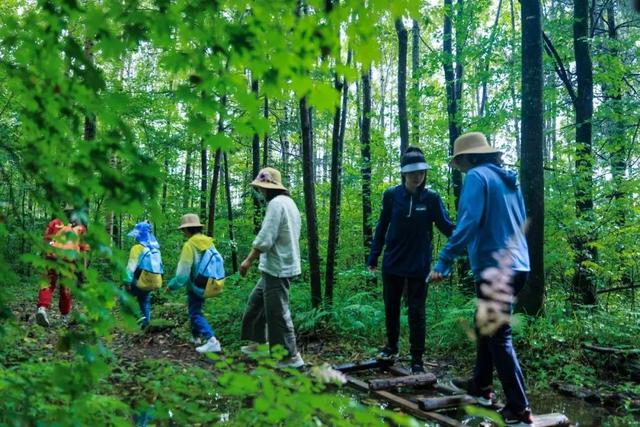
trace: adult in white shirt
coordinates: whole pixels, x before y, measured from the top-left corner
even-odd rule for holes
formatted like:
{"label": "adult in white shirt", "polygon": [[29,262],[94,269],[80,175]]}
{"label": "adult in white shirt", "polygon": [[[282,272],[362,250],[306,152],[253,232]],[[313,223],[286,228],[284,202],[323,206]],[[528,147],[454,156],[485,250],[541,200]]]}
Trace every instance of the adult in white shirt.
{"label": "adult in white shirt", "polygon": [[289,289],[291,278],[301,274],[299,241],[301,224],[300,213],[286,188],[282,185],[280,172],[273,168],[263,168],[251,185],[263,195],[267,202],[267,206],[261,229],[252,244],[252,250],[240,267],[240,276],[245,277],[254,260],[259,257],[259,269],[261,277],[249,297],[242,321],[241,339],[252,341],[253,344],[241,347],[242,352],[248,354],[255,352],[260,344],[269,343],[270,348],[276,345],[281,345],[288,351],[287,356],[278,366],[298,368],[303,366],[304,362],[297,349],[294,328],[289,307]]}

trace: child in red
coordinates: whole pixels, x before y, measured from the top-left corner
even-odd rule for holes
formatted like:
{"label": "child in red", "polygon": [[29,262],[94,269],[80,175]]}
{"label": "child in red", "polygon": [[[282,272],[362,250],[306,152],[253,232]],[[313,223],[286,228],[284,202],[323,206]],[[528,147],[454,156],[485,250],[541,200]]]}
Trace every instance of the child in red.
{"label": "child in red", "polygon": [[[70,224],[66,226],[60,219],[55,218],[48,225],[44,235],[45,243],[51,247],[45,258],[50,262],[63,262],[68,264],[67,268],[73,272],[77,272],[77,260],[79,253],[88,251],[88,246],[80,242],[81,236],[86,233],[86,227],[72,218]],[[56,268],[47,268],[45,275],[46,281],[39,291],[36,318],[36,323],[47,328],[50,324],[47,313],[51,305],[53,294],[57,286],[60,285],[59,298],[59,310],[64,317],[70,313],[72,306],[71,289],[61,284],[62,273]]]}

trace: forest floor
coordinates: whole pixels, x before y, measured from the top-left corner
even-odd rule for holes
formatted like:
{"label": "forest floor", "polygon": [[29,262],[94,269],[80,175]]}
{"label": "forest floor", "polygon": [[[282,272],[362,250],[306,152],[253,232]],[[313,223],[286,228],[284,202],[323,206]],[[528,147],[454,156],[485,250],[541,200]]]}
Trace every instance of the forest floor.
{"label": "forest floor", "polygon": [[[527,345],[518,349],[528,381],[532,403],[536,412],[563,412],[582,426],[615,425],[635,425],[640,422],[640,387],[616,372],[607,373],[604,366],[595,366],[593,361],[585,357],[575,359],[570,363],[559,354],[549,353],[540,354],[535,346]],[[145,332],[117,328],[112,332],[108,346],[112,350],[115,368],[108,378],[112,387],[133,403],[144,395],[147,388],[143,381],[156,378],[151,370],[171,367],[171,372],[189,373],[195,368],[211,372],[217,369],[211,360],[196,353],[189,339],[188,322],[183,293],[166,295],[162,292],[154,301],[152,326]],[[324,362],[337,363],[367,359],[375,355],[377,344],[382,343],[384,323],[379,323],[375,330],[366,324],[364,333],[352,334],[344,321],[361,330],[357,322],[367,321],[367,310],[365,302],[349,300],[347,305],[336,306],[337,317],[321,320],[316,312],[304,312],[299,305],[307,305],[302,294],[292,298],[295,323],[298,329],[299,345],[306,362],[311,365],[318,365]],[[18,320],[23,334],[21,349],[13,349],[10,355],[4,355],[8,367],[26,360],[47,360],[71,358],[64,350],[64,332],[82,327],[73,323],[69,325],[62,322],[55,303],[50,312],[51,328],[45,329],[35,324],[35,294],[17,293],[11,309]],[[458,336],[442,330],[451,320],[442,314],[451,311],[445,306],[432,307],[429,323],[433,325],[434,332],[428,340],[428,350],[425,360],[426,368],[444,380],[470,371],[473,359],[472,345],[466,342],[464,324]],[[226,303],[222,306],[217,299],[207,303],[206,312],[223,345],[224,356],[236,360],[247,360],[239,353],[239,323],[243,305],[250,285],[244,285],[226,290]],[[554,389],[553,384],[559,384],[581,398],[562,396]],[[557,327],[554,339],[568,344]],[[615,401],[608,401],[600,397],[614,395],[619,398]],[[378,301],[371,303],[374,311],[382,308]],[[566,364],[554,370],[548,367],[553,363]],[[369,319],[375,324],[382,319],[378,313],[377,318]],[[530,329],[524,337],[537,337]],[[450,337],[452,348],[447,348],[446,337]],[[555,350],[568,353],[566,345]],[[404,330],[402,339],[405,349],[407,337]],[[469,310],[469,306],[463,306],[462,310]],[[594,395],[584,395],[588,391]]]}

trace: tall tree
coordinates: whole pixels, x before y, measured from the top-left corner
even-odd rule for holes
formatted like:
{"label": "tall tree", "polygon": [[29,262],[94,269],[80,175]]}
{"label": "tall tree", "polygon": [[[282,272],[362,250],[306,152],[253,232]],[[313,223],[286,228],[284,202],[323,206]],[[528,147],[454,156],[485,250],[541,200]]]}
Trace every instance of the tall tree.
{"label": "tall tree", "polygon": [[401,17],[396,19],[395,26],[398,38],[398,116],[400,131],[401,146],[400,147],[400,154],[404,153],[409,143],[408,119],[407,114],[407,65],[408,43],[408,34]]}
{"label": "tall tree", "polygon": [[370,68],[362,76],[362,112],[360,138],[361,152],[362,201],[363,223],[364,257],[366,262],[369,249],[371,244],[373,233],[371,222],[372,213],[371,196],[371,180],[372,176],[371,165],[371,149],[370,145],[371,137],[370,133],[371,125],[372,98],[371,93]]}
{"label": "tall tree", "polygon": [[418,146],[420,137],[419,133],[420,125],[420,109],[421,107],[420,100],[420,28],[419,23],[415,20],[413,20],[412,33],[412,94],[411,98],[412,112],[412,143]]}
{"label": "tall tree", "polygon": [[299,107],[301,128],[302,146],[303,185],[305,204],[305,212],[307,223],[307,230],[308,252],[310,273],[311,295],[311,302],[313,307],[319,307],[322,301],[318,229],[317,226],[317,215],[315,202],[314,167],[314,159],[311,124],[311,112],[307,105],[306,96],[300,100]]}
{"label": "tall tree", "polygon": [[183,195],[183,200],[182,207],[185,211],[190,208],[191,200],[191,156],[191,148],[187,147],[185,159],[185,170],[184,174]]}
{"label": "tall tree", "polygon": [[531,272],[527,285],[519,297],[519,305],[526,313],[534,315],[540,312],[543,306],[544,292],[544,176],[543,161],[544,139],[543,90],[543,48],[542,25],[542,8],[539,0],[524,1],[521,6],[522,76],[522,101],[521,105],[522,125],[521,146],[522,150],[521,173],[522,185],[527,214],[530,221],[527,236],[531,266]]}
{"label": "tall tree", "polygon": [[237,246],[235,243],[235,236],[233,219],[233,215],[231,193],[230,186],[231,188],[230,180],[228,156],[226,152],[223,154],[224,166],[225,192],[225,196],[227,204],[227,210],[228,230],[231,249],[233,273],[238,272],[238,267]]}
{"label": "tall tree", "polygon": [[[269,136],[266,131],[263,140],[263,156],[262,163],[263,167],[269,166],[269,149],[270,151],[269,142]],[[264,100],[263,114],[265,121],[269,121],[269,101],[267,96],[265,93]]]}
{"label": "tall tree", "polygon": [[212,174],[210,191],[209,202],[209,207],[207,225],[207,234],[210,236],[214,236],[215,230],[215,218],[217,203],[217,191],[219,186],[222,152],[222,150],[218,148],[215,153],[214,166]]}
{"label": "tall tree", "polygon": [[[590,13],[589,0],[574,0],[574,13],[573,36],[576,67],[577,95],[575,103],[576,143],[576,158],[575,163],[576,171],[575,190],[576,208],[578,219],[584,221],[587,227],[591,227],[593,223],[593,163],[592,140],[593,96],[593,69],[590,44],[589,31]],[[576,254],[576,267],[573,279],[573,287],[581,303],[588,304],[595,304],[597,300],[595,284],[586,264],[588,262],[596,262],[596,252],[591,243],[593,239],[590,231],[578,233],[574,241],[574,247]]]}
{"label": "tall tree", "polygon": [[208,173],[207,169],[208,165],[208,153],[203,141],[201,141],[201,167],[200,200],[200,218],[207,218],[207,185]]}
{"label": "tall tree", "polygon": [[[342,161],[347,112],[348,88],[346,77],[341,81],[336,74],[335,79],[335,87],[338,92],[342,92],[342,105],[337,107],[334,114],[332,140],[331,169],[331,183],[329,217],[329,225],[327,247],[327,261],[325,273],[325,299],[328,304],[332,304],[335,279],[335,270],[340,231],[340,217],[342,178]],[[351,59],[351,50],[348,54],[347,64],[349,64]]]}
{"label": "tall tree", "polygon": [[[254,133],[252,140],[252,180],[258,175],[260,168],[260,137],[258,133]],[[261,208],[260,202],[257,197],[253,196],[253,216],[254,230],[257,234],[260,228]],[[252,77],[251,84],[251,89],[255,96],[258,97],[259,85],[258,80]]]}

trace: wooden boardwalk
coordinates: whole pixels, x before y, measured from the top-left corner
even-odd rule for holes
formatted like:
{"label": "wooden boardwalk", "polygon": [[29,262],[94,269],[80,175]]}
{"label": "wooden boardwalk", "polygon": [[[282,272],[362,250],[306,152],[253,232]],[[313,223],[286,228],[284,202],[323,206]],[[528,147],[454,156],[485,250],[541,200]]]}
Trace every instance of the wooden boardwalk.
{"label": "wooden boardwalk", "polygon": [[[459,390],[438,382],[436,376],[430,373],[418,375],[410,375],[409,371],[399,366],[372,359],[363,361],[338,365],[333,368],[345,374],[349,385],[361,391],[370,393],[377,398],[386,401],[391,405],[418,419],[437,423],[442,426],[463,427],[462,422],[456,418],[456,414],[464,405],[473,405],[477,403],[472,396],[461,394]],[[534,422],[536,427],[562,427],[571,425],[567,417],[562,414],[534,415]]]}

